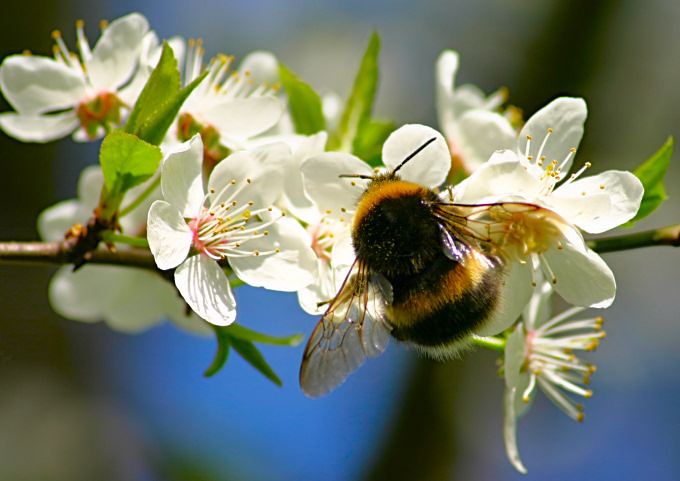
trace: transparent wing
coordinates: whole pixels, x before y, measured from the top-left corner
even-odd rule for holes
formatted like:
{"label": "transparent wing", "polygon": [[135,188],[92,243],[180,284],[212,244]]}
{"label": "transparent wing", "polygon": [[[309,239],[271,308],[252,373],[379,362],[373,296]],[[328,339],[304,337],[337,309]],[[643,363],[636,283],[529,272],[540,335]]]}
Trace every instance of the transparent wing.
{"label": "transparent wing", "polygon": [[382,353],[389,343],[391,327],[385,316],[385,309],[388,302],[385,293],[392,286],[385,286],[387,280],[369,275],[365,266],[360,261],[355,261],[338,294],[322,317],[311,335],[304,352],[300,373],[300,384],[304,393],[311,397],[318,397],[329,393],[343,382],[347,376],[360,367],[366,360]]}
{"label": "transparent wing", "polygon": [[518,260],[524,258],[527,254],[544,252],[554,245],[558,245],[561,239],[574,235],[576,229],[558,214],[546,208],[533,204],[517,202],[504,202],[500,203],[472,205],[465,204],[441,203],[432,207],[441,224],[446,255],[453,259],[464,258],[465,241],[481,244],[493,253],[510,260]]}

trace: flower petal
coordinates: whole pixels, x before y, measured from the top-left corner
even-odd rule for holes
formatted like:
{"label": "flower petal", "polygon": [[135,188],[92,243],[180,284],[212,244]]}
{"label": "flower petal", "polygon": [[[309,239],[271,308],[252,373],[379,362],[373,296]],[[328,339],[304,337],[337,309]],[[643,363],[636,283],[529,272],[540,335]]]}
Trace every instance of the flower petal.
{"label": "flower petal", "polygon": [[231,324],[236,319],[236,304],[227,278],[221,267],[212,258],[200,254],[190,257],[175,270],[175,283],[182,296],[189,306],[202,318],[215,325],[225,326]]}
{"label": "flower petal", "polygon": [[143,332],[164,319],[163,304],[155,294],[156,287],[164,287],[172,292],[172,286],[150,271],[112,266],[87,265],[76,271],[66,267],[59,269],[52,279],[49,288],[50,302],[55,311],[64,317],[83,322],[98,322],[103,320],[114,330],[131,334]]}
{"label": "flower petal", "polygon": [[280,249],[277,253],[237,257],[229,257],[229,262],[235,273],[239,278],[252,286],[285,292],[296,291],[314,282],[317,269],[317,260],[316,256],[306,240],[308,236],[306,232],[298,222],[284,217],[278,220],[268,228],[269,235],[246,241],[243,245],[244,249],[265,252]]}
{"label": "flower petal", "polygon": [[481,165],[489,159],[496,150],[510,149],[514,147],[516,142],[516,133],[506,118],[497,113],[479,109],[466,111],[458,120],[458,137],[447,140],[455,142],[460,152],[465,167],[468,172],[473,172]]}
{"label": "flower petal", "polygon": [[327,138],[326,132],[321,132],[308,137],[304,137],[293,150],[293,154],[288,165],[284,165],[283,197],[285,205],[290,212],[298,218],[308,223],[318,223],[320,220],[320,215],[316,207],[306,194],[304,189],[301,168],[302,162],[308,158],[324,151]]}
{"label": "flower petal", "polygon": [[149,28],[148,20],[140,13],[132,13],[114,21],[104,29],[101,36],[93,50],[91,59],[86,65],[88,77],[93,89],[97,91],[103,90],[112,92],[131,78],[137,64],[144,37]]}
{"label": "flower petal", "polygon": [[531,297],[533,290],[531,283],[531,273],[529,265],[525,264],[513,263],[508,267],[503,283],[500,287],[500,295],[499,306],[482,328],[476,331],[475,334],[481,336],[486,336],[495,335],[509,328],[518,318]]}
{"label": "flower petal", "polygon": [[78,71],[47,57],[27,55],[13,55],[4,59],[0,68],[0,86],[4,95],[10,104],[20,113],[31,116],[50,111],[71,108],[86,96],[86,87],[84,78]]}
{"label": "flower petal", "polygon": [[341,210],[353,212],[358,198],[363,191],[368,181],[360,179],[340,177],[342,175],[361,175],[372,176],[374,172],[367,164],[351,154],[336,152],[324,152],[308,159],[303,162],[301,168],[305,190],[310,199],[316,204],[320,212],[325,213],[334,219],[344,218],[348,215]]}
{"label": "flower petal", "polygon": [[457,185],[455,189],[455,201],[459,203],[474,204],[489,198],[509,195],[522,196],[530,200],[535,198],[540,193],[540,184],[532,175],[528,173],[517,157],[515,153],[509,150],[495,152],[489,160],[483,164],[469,177]]}
{"label": "flower petal", "polygon": [[[566,204],[572,202],[577,198],[590,202],[587,211],[583,209],[589,216],[581,218],[578,216],[568,217],[570,221],[589,233],[601,233],[618,226],[634,217],[638,210],[644,193],[644,189],[639,179],[630,172],[611,170],[594,176],[584,177],[555,190],[550,200],[552,202],[563,200]],[[593,198],[605,195],[610,201],[601,204],[599,210]]]}
{"label": "flower petal", "polygon": [[[283,166],[290,163],[291,152],[289,147],[281,142],[261,146],[250,150],[235,152],[219,163],[211,173],[208,185],[210,192],[214,191],[213,202],[218,198],[225,199],[224,194],[220,195],[222,191],[226,192],[230,199],[242,204],[253,201],[261,204],[254,207],[264,207],[274,202],[282,192],[284,175]],[[233,180],[237,184],[230,185]],[[242,187],[248,185],[247,189]]]}
{"label": "flower petal", "polygon": [[455,127],[457,114],[454,102],[454,90],[455,78],[459,65],[459,57],[458,53],[452,50],[445,50],[439,56],[436,62],[435,71],[435,89],[438,119],[438,124],[448,139],[452,134]]}
{"label": "flower petal", "polygon": [[19,140],[26,142],[38,142],[42,143],[51,141],[62,138],[72,132],[79,126],[79,122],[74,111],[69,111],[58,114],[42,115],[28,115],[13,113],[6,113],[0,114],[0,127],[9,135]]}
{"label": "flower petal", "polygon": [[507,456],[511,464],[521,473],[526,474],[527,470],[520,459],[517,445],[516,434],[516,422],[517,418],[514,408],[514,400],[516,396],[515,389],[506,388],[503,397],[503,409],[504,413],[503,430],[503,437]]}
{"label": "flower petal", "polygon": [[[580,98],[561,97],[554,100],[533,115],[527,122],[519,134],[517,152],[523,160],[526,154],[527,136],[531,136],[531,146],[528,155],[533,157],[533,162],[539,160],[539,150],[548,132],[548,128],[553,130],[540,155],[545,156],[548,163],[556,159],[560,165],[567,156],[572,148],[577,150],[584,131],[583,125],[587,116],[587,109],[585,101]],[[570,160],[561,168],[564,173],[569,172],[572,160]]]}
{"label": "flower petal", "polygon": [[557,280],[553,287],[565,301],[578,306],[602,308],[607,307],[612,304],[616,293],[616,284],[614,276],[611,270],[598,254],[582,245],[578,246],[571,243],[564,243],[562,249],[553,248],[544,253],[546,259]]}
{"label": "flower petal", "polygon": [[204,114],[206,121],[215,127],[221,133],[221,142],[229,148],[238,149],[244,148],[242,144],[245,139],[265,131],[277,123],[283,111],[283,105],[276,97],[270,96],[243,99],[226,99],[222,101],[216,101]]}
{"label": "flower petal", "polygon": [[447,143],[440,133],[429,127],[417,124],[409,124],[402,127],[392,133],[384,143],[382,151],[382,159],[385,166],[391,170],[400,165],[431,139],[436,139],[400,168],[399,175],[406,180],[431,187],[436,187],[443,183],[451,167],[451,158]]}
{"label": "flower petal", "polygon": [[201,138],[198,133],[190,140],[181,144],[168,153],[162,164],[161,189],[165,200],[174,206],[185,218],[192,218],[198,215],[203,203],[204,195],[202,176],[203,147]]}
{"label": "flower petal", "polygon": [[148,214],[147,231],[149,246],[159,269],[166,270],[176,267],[186,259],[190,249],[193,237],[193,233],[187,225],[180,211],[172,205],[164,201],[158,200],[152,204]]}

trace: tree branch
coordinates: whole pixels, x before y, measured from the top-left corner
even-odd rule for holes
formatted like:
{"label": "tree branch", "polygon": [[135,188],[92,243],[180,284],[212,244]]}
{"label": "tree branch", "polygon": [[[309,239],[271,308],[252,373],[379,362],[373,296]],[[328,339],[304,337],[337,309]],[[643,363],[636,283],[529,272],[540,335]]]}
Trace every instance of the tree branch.
{"label": "tree branch", "polygon": [[76,243],[71,238],[63,241],[51,242],[0,242],[0,263],[57,265],[76,264],[80,260],[93,264],[105,264],[149,269],[156,270],[156,265],[151,251],[139,249],[128,249],[117,251],[99,248],[83,254],[75,250]]}
{"label": "tree branch", "polygon": [[676,224],[665,227],[648,231],[620,236],[598,239],[593,239],[586,242],[590,248],[599,253],[612,252],[652,246],[667,246],[680,247],[680,224]]}

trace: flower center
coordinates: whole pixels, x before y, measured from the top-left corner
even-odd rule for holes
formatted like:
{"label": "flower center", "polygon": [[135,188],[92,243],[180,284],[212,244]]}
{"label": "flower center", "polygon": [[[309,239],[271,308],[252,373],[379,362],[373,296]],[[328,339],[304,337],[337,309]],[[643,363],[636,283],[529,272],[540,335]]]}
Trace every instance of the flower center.
{"label": "flower center", "polygon": [[111,126],[120,123],[121,117],[121,109],[124,105],[113,92],[102,92],[91,100],[82,103],[78,105],[76,113],[81,125],[90,139],[96,139],[99,128],[103,128],[106,132],[110,131]]}
{"label": "flower center", "polygon": [[[281,217],[274,218],[270,213],[274,210],[270,207],[253,210],[254,202],[247,202],[240,206],[237,201],[225,198],[228,188],[237,184],[234,180],[217,194],[212,189],[203,202],[204,206],[207,201],[213,201],[209,207],[201,207],[199,214],[187,223],[193,234],[192,245],[199,252],[216,260],[224,259],[228,257],[238,257],[254,255],[269,254],[280,251],[276,248],[265,251],[243,247],[248,241],[266,236],[270,233],[265,229]],[[285,212],[281,212],[281,216],[285,216]]]}
{"label": "flower center", "polygon": [[349,232],[348,226],[343,219],[336,221],[326,218],[325,218],[317,224],[309,224],[306,229],[312,238],[311,247],[318,259],[326,264],[330,264],[332,249],[337,239],[341,234]]}

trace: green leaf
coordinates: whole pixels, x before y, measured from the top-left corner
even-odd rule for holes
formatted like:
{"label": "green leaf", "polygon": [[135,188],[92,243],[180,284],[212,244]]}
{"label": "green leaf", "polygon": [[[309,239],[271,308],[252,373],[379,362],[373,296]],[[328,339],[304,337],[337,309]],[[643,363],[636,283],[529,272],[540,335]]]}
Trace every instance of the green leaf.
{"label": "green leaf", "polygon": [[659,207],[667,197],[663,183],[670,161],[673,145],[673,140],[670,136],[663,146],[654,154],[633,172],[643,184],[644,192],[640,207],[635,217],[622,227],[630,227],[637,222],[646,217]]}
{"label": "green leaf", "polygon": [[105,137],[100,150],[100,161],[105,181],[105,187],[109,197],[114,198],[120,197],[128,190],[144,182],[152,177],[159,166],[162,156],[160,148],[144,141],[134,135],[122,132],[114,132]]}
{"label": "green leaf", "polygon": [[183,104],[194,89],[198,86],[209,72],[204,72],[182,90],[181,86],[180,73],[172,50],[168,44],[164,42],[160,60],[151,75],[132,110],[124,131],[133,134],[150,143],[156,145],[160,144]]}
{"label": "green leaf", "polygon": [[164,103],[181,89],[181,81],[177,63],[171,47],[164,40],[161,56],[159,61],[149,78],[130,114],[124,129],[125,132],[137,135],[143,123],[154,114],[160,104]]}
{"label": "green leaf", "polygon": [[210,377],[214,375],[222,369],[228,358],[230,345],[230,336],[223,332],[223,328],[219,326],[215,326],[211,324],[216,335],[217,345],[217,350],[212,362],[204,373],[204,377]]}
{"label": "green leaf", "polygon": [[325,120],[323,114],[321,101],[317,93],[307,84],[294,74],[284,65],[280,65],[279,71],[282,84],[287,93],[292,116],[297,134],[311,135],[316,133],[325,129]]}
{"label": "green leaf", "polygon": [[247,341],[257,342],[274,345],[297,346],[303,338],[303,334],[299,333],[294,335],[283,337],[276,337],[260,333],[249,329],[235,323],[224,328],[228,333],[232,337]]}
{"label": "green leaf", "polygon": [[332,150],[348,152],[353,152],[358,145],[366,142],[362,140],[357,140],[370,121],[371,113],[378,81],[378,66],[377,62],[380,44],[378,33],[373,32],[355,80],[352,92],[345,106],[338,128],[329,139],[328,150]]}
{"label": "green leaf", "polygon": [[374,168],[382,165],[381,154],[383,145],[388,136],[395,130],[395,125],[391,122],[379,122],[371,121],[363,128],[357,137],[354,142],[354,155],[362,159]]}
{"label": "green leaf", "polygon": [[277,385],[282,387],[282,382],[273,370],[268,364],[260,352],[251,341],[247,341],[234,337],[230,337],[230,341],[233,348],[248,362],[265,376]]}

